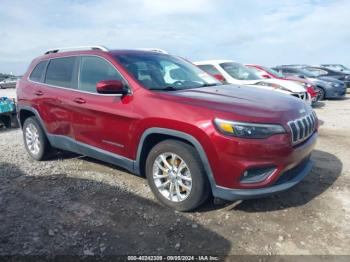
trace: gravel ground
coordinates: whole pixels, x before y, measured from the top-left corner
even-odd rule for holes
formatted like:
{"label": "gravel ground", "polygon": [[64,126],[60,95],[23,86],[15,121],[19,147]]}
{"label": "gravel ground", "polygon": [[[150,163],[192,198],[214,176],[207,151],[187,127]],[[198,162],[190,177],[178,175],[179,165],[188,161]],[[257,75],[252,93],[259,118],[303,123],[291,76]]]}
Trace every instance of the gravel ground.
{"label": "gravel ground", "polygon": [[155,200],[148,187],[145,179],[129,174],[119,168],[89,158],[67,153],[58,153],[51,161],[37,162],[29,158],[25,151],[20,130],[8,130],[0,133],[0,255],[96,255],[145,254],[207,254],[214,255],[247,254],[271,255],[276,254],[350,254],[350,156],[349,152],[350,144],[350,99],[320,102],[316,109],[319,118],[323,121],[317,146],[312,156],[315,164],[311,174],[301,183],[289,191],[263,199],[244,201],[240,203],[229,203],[221,201],[212,201],[207,203],[194,213],[180,213],[161,206]]}

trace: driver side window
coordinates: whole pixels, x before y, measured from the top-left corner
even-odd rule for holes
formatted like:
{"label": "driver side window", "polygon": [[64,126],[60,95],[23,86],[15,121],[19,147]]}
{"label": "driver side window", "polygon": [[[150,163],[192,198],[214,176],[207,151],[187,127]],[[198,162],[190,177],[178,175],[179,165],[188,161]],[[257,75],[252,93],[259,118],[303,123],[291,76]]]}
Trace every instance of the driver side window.
{"label": "driver side window", "polygon": [[80,67],[79,88],[77,89],[88,92],[97,93],[96,88],[96,84],[101,81],[106,80],[118,80],[123,81],[122,77],[116,69],[109,62],[102,58],[94,56],[83,56],[81,58]]}

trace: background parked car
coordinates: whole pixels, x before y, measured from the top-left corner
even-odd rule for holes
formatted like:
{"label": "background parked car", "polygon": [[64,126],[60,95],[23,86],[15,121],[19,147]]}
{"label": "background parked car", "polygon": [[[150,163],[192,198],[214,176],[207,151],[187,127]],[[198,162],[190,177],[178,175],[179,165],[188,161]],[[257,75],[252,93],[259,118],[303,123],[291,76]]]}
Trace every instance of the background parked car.
{"label": "background parked car", "polygon": [[347,88],[349,88],[350,86],[350,74],[349,74],[342,72],[332,70],[328,68],[322,67],[312,66],[308,66],[303,69],[305,69],[315,73],[318,76],[325,76],[334,78],[344,82]]}
{"label": "background parked car", "polygon": [[320,66],[328,68],[335,71],[339,71],[347,74],[350,74],[350,69],[341,64],[324,64],[320,65]]}
{"label": "background parked car", "polygon": [[295,76],[286,76],[279,72],[267,67],[253,64],[247,64],[246,66],[253,70],[255,70],[257,74],[264,78],[268,78],[286,80],[293,81],[300,84],[304,86],[306,90],[309,94],[313,103],[317,102],[319,98],[319,90],[314,86],[312,82],[304,78],[302,78]]}
{"label": "background parked car", "polygon": [[341,81],[334,78],[323,76],[317,76],[317,74],[303,68],[283,66],[278,66],[272,69],[282,73],[287,76],[295,76],[299,77],[304,78],[314,83],[314,85],[318,88],[319,92],[319,100],[331,98],[337,98],[345,96],[346,92],[346,88],[344,82]]}
{"label": "background parked car", "polygon": [[292,95],[301,99],[305,101],[306,103],[311,104],[311,100],[310,96],[302,85],[298,84],[288,81],[277,79],[267,79],[260,76],[253,71],[242,64],[235,62],[231,60],[208,60],[206,61],[199,61],[194,63],[203,70],[217,78],[218,80],[232,84],[245,85],[257,87],[274,91],[283,92],[281,93]]}
{"label": "background parked car", "polygon": [[2,89],[11,88],[15,88],[16,86],[16,85],[18,78],[14,76],[10,76],[12,77],[9,77],[1,81],[0,82],[0,88]]}

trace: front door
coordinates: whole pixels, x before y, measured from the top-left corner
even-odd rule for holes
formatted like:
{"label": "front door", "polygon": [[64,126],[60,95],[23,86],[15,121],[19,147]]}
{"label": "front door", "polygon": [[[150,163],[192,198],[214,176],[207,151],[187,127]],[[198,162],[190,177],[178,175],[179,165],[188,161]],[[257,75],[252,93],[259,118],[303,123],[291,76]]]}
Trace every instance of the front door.
{"label": "front door", "polygon": [[73,112],[74,124],[73,124],[75,139],[83,146],[88,146],[88,150],[96,150],[101,149],[124,157],[131,158],[131,151],[128,147],[129,138],[129,131],[132,127],[132,123],[134,118],[132,104],[132,96],[123,96],[107,94],[98,94],[96,90],[96,84],[101,81],[106,80],[121,80],[126,82],[121,75],[111,63],[104,58],[96,56],[81,56],[80,62],[78,90],[81,92],[76,92],[73,100],[75,104]]}

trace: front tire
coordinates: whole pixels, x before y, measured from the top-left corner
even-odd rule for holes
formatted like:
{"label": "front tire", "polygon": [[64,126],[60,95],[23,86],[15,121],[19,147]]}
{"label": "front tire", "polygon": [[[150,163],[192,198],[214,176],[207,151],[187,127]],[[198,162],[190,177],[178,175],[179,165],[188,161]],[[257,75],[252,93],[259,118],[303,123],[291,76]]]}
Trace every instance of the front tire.
{"label": "front tire", "polygon": [[325,99],[325,93],[324,89],[320,88],[319,89],[319,96],[318,101],[321,101]]}
{"label": "front tire", "polygon": [[49,152],[51,148],[50,144],[47,138],[43,129],[40,124],[36,118],[37,117],[30,117],[25,120],[25,121],[23,125],[23,133],[24,143],[27,151],[31,157],[38,161],[41,161],[47,159],[48,157]]}
{"label": "front tire", "polygon": [[196,208],[205,201],[206,201],[210,193],[209,184],[200,158],[195,148],[188,144],[180,141],[170,139],[161,142],[153,147],[148,156],[146,162],[146,173],[147,179],[152,191],[156,197],[162,204],[180,211],[188,211]]}

